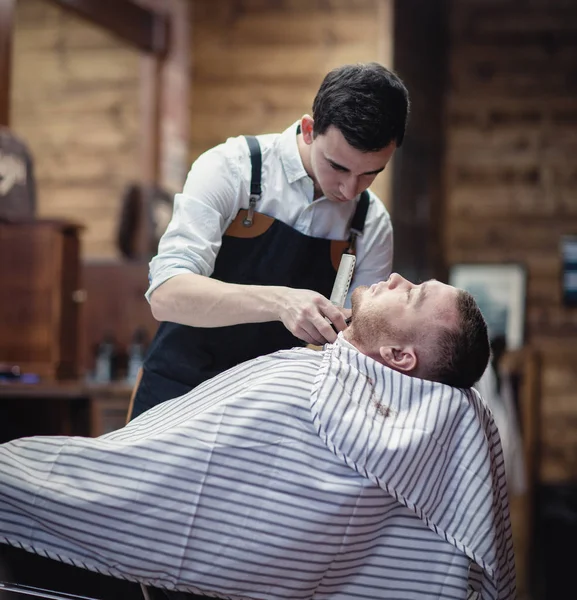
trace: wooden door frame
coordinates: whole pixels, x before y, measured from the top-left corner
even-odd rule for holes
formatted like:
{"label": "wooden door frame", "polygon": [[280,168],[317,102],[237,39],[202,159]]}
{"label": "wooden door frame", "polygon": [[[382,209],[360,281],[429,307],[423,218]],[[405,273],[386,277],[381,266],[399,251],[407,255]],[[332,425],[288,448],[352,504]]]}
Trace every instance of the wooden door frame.
{"label": "wooden door frame", "polygon": [[0,126],[8,126],[10,122],[10,100],[11,78],[12,46],[13,30],[15,6],[15,0],[0,0]]}
{"label": "wooden door frame", "polygon": [[422,281],[432,278],[447,280],[443,236],[445,212],[443,166],[445,151],[445,131],[444,100],[447,87],[449,47],[448,24],[450,5],[449,0],[438,0],[426,3],[421,0],[395,0],[394,67],[408,87],[411,97],[411,112],[406,137],[394,160],[392,216],[394,231],[394,269],[413,281]]}

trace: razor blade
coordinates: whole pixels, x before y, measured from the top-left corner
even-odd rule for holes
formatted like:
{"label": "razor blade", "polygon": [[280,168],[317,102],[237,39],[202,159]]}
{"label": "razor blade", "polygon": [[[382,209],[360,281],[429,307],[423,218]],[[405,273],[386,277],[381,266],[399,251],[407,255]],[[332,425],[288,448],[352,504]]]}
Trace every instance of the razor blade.
{"label": "razor blade", "polygon": [[342,254],[339,266],[331,294],[330,300],[336,307],[343,308],[349,289],[353,275],[356,261],[356,256],[352,254]]}

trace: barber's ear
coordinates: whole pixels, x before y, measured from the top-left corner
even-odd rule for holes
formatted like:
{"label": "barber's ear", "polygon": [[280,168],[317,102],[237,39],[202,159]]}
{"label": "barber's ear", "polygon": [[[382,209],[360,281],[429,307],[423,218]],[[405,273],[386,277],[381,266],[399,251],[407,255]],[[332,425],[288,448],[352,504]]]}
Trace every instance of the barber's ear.
{"label": "barber's ear", "polygon": [[417,358],[415,350],[412,346],[397,347],[391,346],[384,346],[380,348],[379,352],[384,364],[391,368],[404,373],[409,374],[415,370],[417,366]]}
{"label": "barber's ear", "polygon": [[308,145],[312,144],[314,138],[313,134],[313,130],[314,120],[310,115],[306,114],[301,118],[301,132],[303,137],[303,141]]}

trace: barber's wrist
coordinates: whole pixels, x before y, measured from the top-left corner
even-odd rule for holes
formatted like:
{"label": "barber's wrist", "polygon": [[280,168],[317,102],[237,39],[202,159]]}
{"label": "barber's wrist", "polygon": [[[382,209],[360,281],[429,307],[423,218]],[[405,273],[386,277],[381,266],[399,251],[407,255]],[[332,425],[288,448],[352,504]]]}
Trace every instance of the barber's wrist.
{"label": "barber's wrist", "polygon": [[263,321],[283,321],[283,314],[286,304],[286,297],[289,292],[289,288],[281,286],[254,286],[255,298],[256,303],[259,307],[259,312],[262,316]]}

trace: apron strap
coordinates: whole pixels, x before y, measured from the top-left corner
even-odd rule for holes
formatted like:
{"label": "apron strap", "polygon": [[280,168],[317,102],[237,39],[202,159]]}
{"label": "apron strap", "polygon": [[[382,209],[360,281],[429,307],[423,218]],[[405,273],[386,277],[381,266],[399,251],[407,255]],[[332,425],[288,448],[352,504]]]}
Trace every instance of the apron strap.
{"label": "apron strap", "polygon": [[244,136],[250,151],[251,169],[251,180],[248,212],[246,217],[243,221],[244,227],[251,227],[253,224],[255,208],[257,203],[260,199],[262,192],[261,180],[262,158],[260,144],[255,136]]}
{"label": "apron strap", "polygon": [[[247,214],[243,221],[243,227],[252,227],[254,220],[254,215],[256,206],[262,194],[261,176],[262,164],[262,155],[260,145],[256,137],[245,135],[245,139],[249,148],[251,164],[251,180],[250,189],[249,206]],[[348,242],[348,247],[345,252],[348,254],[355,254],[356,238],[363,233],[370,198],[368,190],[362,192],[350,225],[350,234]]]}
{"label": "apron strap", "polygon": [[362,235],[364,229],[366,217],[368,211],[370,196],[368,190],[362,192],[350,225],[349,245],[345,252],[348,254],[355,254],[356,248],[355,249],[357,236]]}

